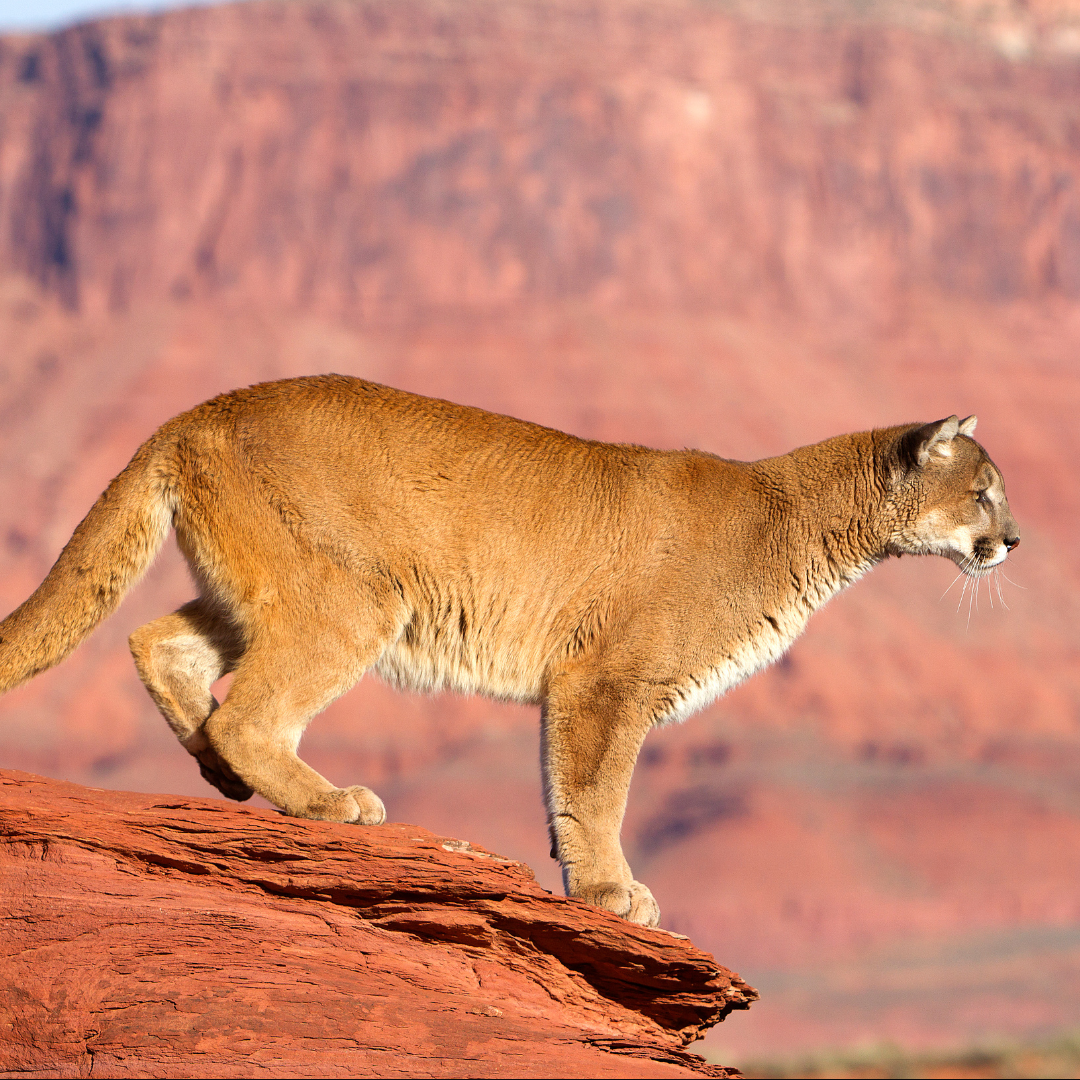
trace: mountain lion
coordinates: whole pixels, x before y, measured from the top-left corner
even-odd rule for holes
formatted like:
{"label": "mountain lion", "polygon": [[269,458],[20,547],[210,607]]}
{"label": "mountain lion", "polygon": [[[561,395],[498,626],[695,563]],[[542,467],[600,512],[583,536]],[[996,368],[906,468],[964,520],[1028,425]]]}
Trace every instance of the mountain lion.
{"label": "mountain lion", "polygon": [[[783,654],[816,608],[890,554],[944,554],[969,576],[985,575],[1020,542],[998,469],[972,437],[975,416],[845,435],[749,464],[694,451],[666,451],[589,441],[523,421],[330,374],[269,383],[227,393],[173,419],[144,444],[84,518],[39,589],[0,625],[0,690],[7,690],[64,659],[118,603],[151,562],[172,527],[198,586],[198,598],[130,635],[139,677],[206,779],[228,797],[242,801],[256,791],[292,816],[376,825],[386,817],[382,801],[365,786],[334,787],[295,753],[307,722],[372,668],[393,684],[426,691],[448,688],[541,705],[543,778],[553,853],[561,862],[566,891],[641,924],[657,925],[660,911],[649,890],[633,878],[618,839],[634,762],[650,728],[687,716]],[[210,686],[228,671],[236,675],[220,708]]]}

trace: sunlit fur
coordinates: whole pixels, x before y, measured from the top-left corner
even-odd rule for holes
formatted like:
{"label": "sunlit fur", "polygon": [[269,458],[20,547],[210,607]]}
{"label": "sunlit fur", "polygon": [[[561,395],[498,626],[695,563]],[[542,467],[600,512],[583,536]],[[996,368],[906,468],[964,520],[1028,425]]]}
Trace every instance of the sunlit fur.
{"label": "sunlit fur", "polygon": [[[116,605],[151,561],[172,526],[198,586],[198,599],[134,632],[130,641],[138,672],[165,717],[208,781],[237,800],[258,792],[290,814],[341,822],[380,823],[385,813],[379,797],[363,786],[338,788],[302,762],[295,752],[308,721],[370,669],[404,688],[480,693],[541,706],[543,776],[551,837],[569,892],[639,922],[655,925],[660,913],[648,889],[633,879],[618,837],[635,759],[650,728],[685,717],[783,654],[817,608],[888,555],[941,553],[973,576],[994,568],[1018,539],[998,471],[972,439],[973,417],[845,435],[766,460],[744,464],[696,451],[666,452],[583,440],[536,425],[335,375],[263,384],[218,397],[165,424],[140,450],[85,517],[39,590],[0,625],[0,689],[8,689],[63,659]],[[220,708],[209,688],[229,670],[236,675]]]}

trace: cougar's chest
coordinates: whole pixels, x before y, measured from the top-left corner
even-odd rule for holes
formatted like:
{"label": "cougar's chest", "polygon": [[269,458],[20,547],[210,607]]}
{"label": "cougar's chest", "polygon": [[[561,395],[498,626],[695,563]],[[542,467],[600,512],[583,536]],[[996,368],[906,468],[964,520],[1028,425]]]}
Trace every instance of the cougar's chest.
{"label": "cougar's chest", "polygon": [[736,631],[720,632],[708,651],[714,653],[708,662],[677,680],[672,687],[670,707],[658,716],[657,722],[661,724],[681,722],[754,674],[779,659],[805,627],[810,612],[794,599],[779,608],[764,612],[750,620]]}

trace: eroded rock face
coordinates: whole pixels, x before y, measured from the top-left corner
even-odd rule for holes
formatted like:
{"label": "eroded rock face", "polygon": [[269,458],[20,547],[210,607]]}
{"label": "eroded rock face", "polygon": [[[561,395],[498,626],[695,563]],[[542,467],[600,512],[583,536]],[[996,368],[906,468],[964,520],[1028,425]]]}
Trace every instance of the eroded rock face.
{"label": "eroded rock face", "polygon": [[894,319],[921,289],[991,301],[1080,296],[1080,206],[1075,192],[1077,129],[1067,105],[1079,82],[1075,55],[1049,3],[1026,29],[1036,56],[1000,48],[964,4],[715,4],[593,0],[455,5],[436,0],[277,4],[272,0],[89,23],[56,34],[0,42],[0,156],[0,268],[25,271],[82,311],[122,310],[146,300],[223,293],[341,314],[385,317],[428,307],[492,307],[565,298],[730,308],[793,307],[833,318],[849,312]]}
{"label": "eroded rock face", "polygon": [[756,991],[681,937],[630,925],[612,914],[543,891],[527,866],[407,824],[368,828],[299,821],[266,811],[237,809],[218,802],[100,791],[8,771],[0,774],[0,886],[5,908],[0,928],[0,1071],[3,1075],[392,1076],[737,1076],[682,1050],[707,1028],[756,999]]}

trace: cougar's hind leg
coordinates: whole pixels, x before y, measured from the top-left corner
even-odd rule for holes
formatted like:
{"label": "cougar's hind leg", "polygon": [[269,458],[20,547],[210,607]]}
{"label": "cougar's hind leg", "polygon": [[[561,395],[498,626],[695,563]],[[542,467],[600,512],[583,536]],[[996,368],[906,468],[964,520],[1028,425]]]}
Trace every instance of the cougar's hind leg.
{"label": "cougar's hind leg", "polygon": [[621,847],[620,834],[631,777],[639,749],[652,723],[635,690],[633,681],[579,669],[556,675],[550,682],[542,716],[542,764],[553,852],[562,865],[566,894],[594,903],[641,925],[658,926],[660,910],[649,889],[634,879]]}
{"label": "cougar's hind leg", "polygon": [[201,597],[185,605],[173,613],[141,627],[130,636],[129,642],[138,672],[148,691],[179,740],[199,762],[203,777],[228,797],[241,801],[248,799],[254,793],[220,758],[207,741],[202,729],[207,719],[219,706],[210,689],[217,679],[234,669],[244,650],[240,634]]}
{"label": "cougar's hind leg", "polygon": [[285,640],[265,636],[251,645],[238,666],[225,701],[203,728],[212,747],[243,782],[291,816],[374,825],[385,821],[385,810],[380,798],[364,786],[338,788],[300,759],[295,751],[309,720],[357,682],[367,667],[377,659],[387,641],[380,635],[359,649],[336,634],[319,632]]}

